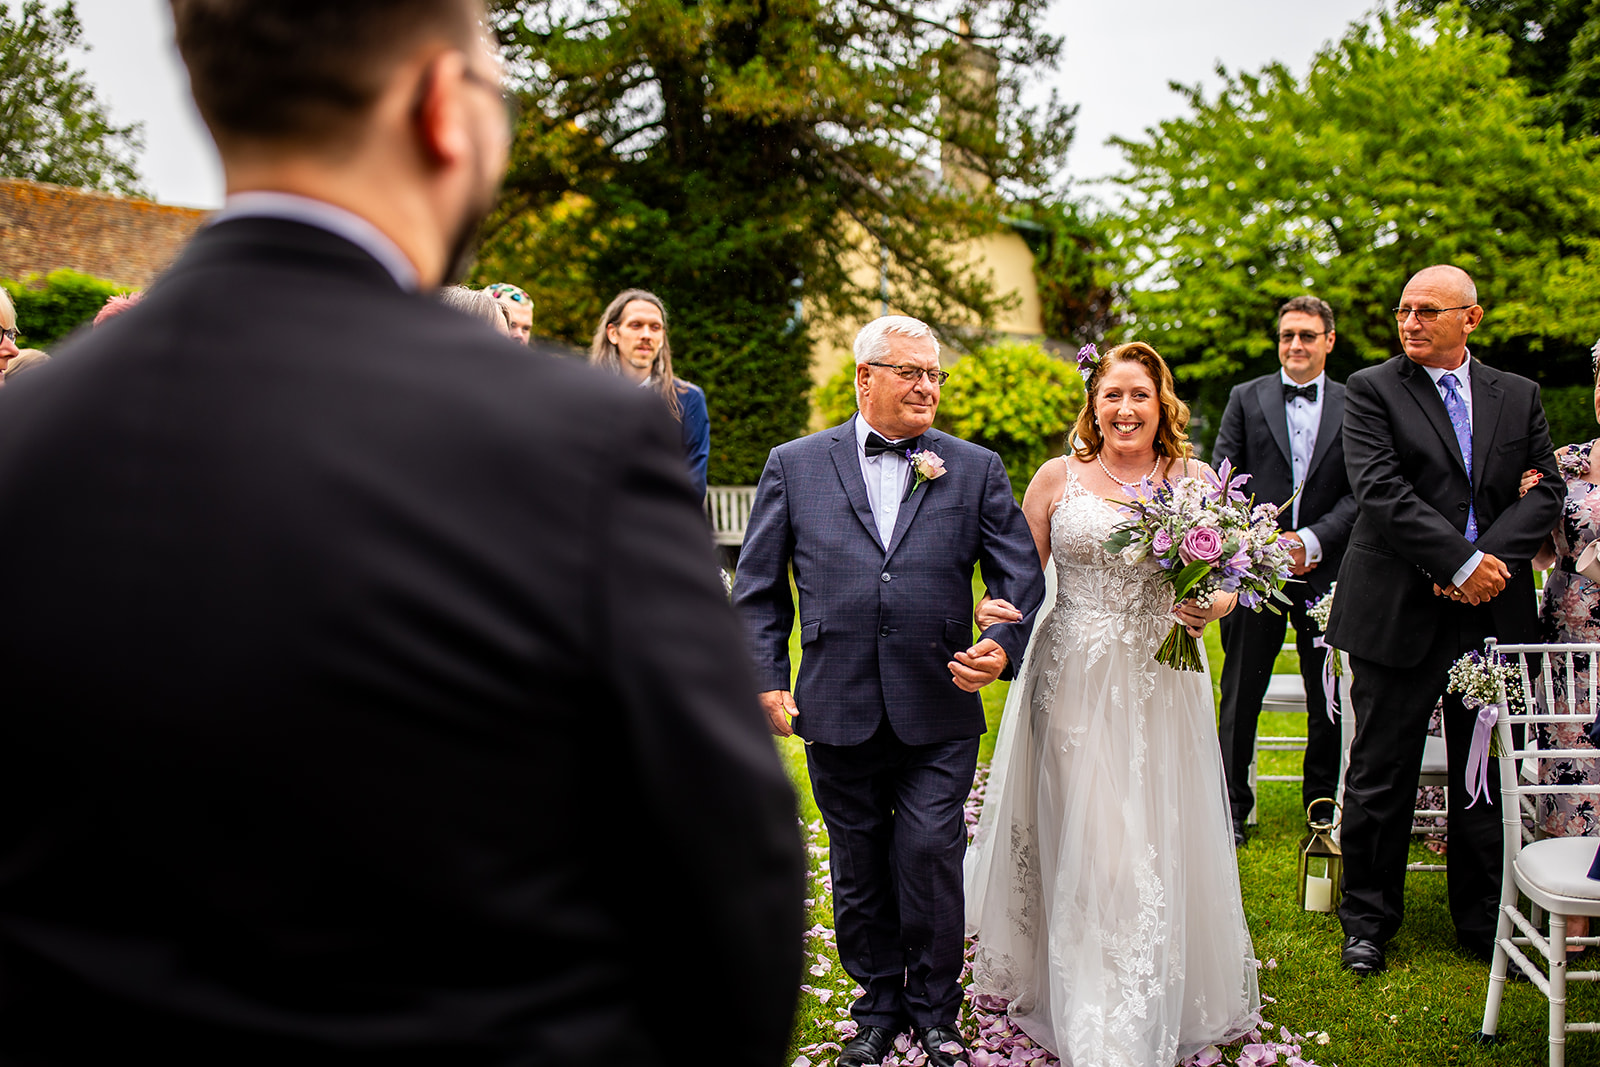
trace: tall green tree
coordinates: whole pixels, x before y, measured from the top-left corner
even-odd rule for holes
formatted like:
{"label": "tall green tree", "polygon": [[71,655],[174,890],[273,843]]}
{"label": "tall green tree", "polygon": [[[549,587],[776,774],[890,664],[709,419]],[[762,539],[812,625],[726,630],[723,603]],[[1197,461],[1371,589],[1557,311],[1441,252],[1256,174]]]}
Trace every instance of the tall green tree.
{"label": "tall green tree", "polygon": [[[1509,43],[1509,75],[1526,80],[1530,96],[1538,101],[1538,116],[1543,123],[1562,123],[1569,132],[1587,135],[1600,134],[1600,0],[1468,0],[1460,5],[1471,25],[1485,32],[1503,35]],[[1412,8],[1431,15],[1448,0],[1408,0]]]}
{"label": "tall green tree", "polygon": [[1179,86],[1193,112],[1120,144],[1132,168],[1119,240],[1132,279],[1122,339],[1146,339],[1167,357],[1212,426],[1232,383],[1275,367],[1274,312],[1284,299],[1310,291],[1331,302],[1338,318],[1339,343],[1330,362],[1336,378],[1398,351],[1391,311],[1410,273],[1436,262],[1456,263],[1474,274],[1487,314],[1473,349],[1488,361],[1556,385],[1588,380],[1588,350],[1600,328],[1600,140],[1572,138],[1540,124],[1522,83],[1506,77],[1508,42],[1473,30],[1458,9],[1444,8],[1431,22],[1414,13],[1378,17],[1317,54],[1303,80],[1276,64],[1256,74],[1228,74],[1215,98]]}
{"label": "tall green tree", "polygon": [[1056,63],[1061,42],[1037,29],[1046,0],[968,0],[948,5],[905,0],[498,0],[495,20],[527,108],[514,146],[512,171],[477,276],[517,280],[536,296],[536,327],[584,344],[604,303],[619,289],[636,284],[660,293],[669,307],[675,366],[706,389],[713,423],[712,481],[753,481],[769,447],[805,430],[810,354],[819,325],[875,316],[883,301],[939,324],[980,323],[997,308],[985,274],[955,253],[958,242],[996,228],[1008,200],[1035,194],[1049,184],[1070,139],[1072,110],[1054,100],[1024,107],[1022,85]]}
{"label": "tall green tree", "polygon": [[24,0],[15,15],[8,4],[0,3],[0,175],[142,196],[136,162],[143,145],[141,124],[115,125],[82,71],[74,70],[66,54],[69,49],[87,49],[72,0],[48,11],[42,0]]}

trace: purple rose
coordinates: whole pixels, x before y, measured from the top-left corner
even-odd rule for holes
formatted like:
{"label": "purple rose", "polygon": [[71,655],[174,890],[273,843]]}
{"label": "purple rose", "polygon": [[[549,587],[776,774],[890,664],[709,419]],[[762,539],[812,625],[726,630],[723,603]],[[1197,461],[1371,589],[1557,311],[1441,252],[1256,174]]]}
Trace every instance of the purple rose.
{"label": "purple rose", "polygon": [[1186,533],[1179,547],[1179,556],[1186,565],[1198,561],[1213,565],[1220,556],[1223,542],[1221,535],[1217,530],[1209,527],[1194,527]]}
{"label": "purple rose", "polygon": [[1152,538],[1151,545],[1152,551],[1158,555],[1164,555],[1171,550],[1173,543],[1172,536],[1163,528],[1158,528]]}

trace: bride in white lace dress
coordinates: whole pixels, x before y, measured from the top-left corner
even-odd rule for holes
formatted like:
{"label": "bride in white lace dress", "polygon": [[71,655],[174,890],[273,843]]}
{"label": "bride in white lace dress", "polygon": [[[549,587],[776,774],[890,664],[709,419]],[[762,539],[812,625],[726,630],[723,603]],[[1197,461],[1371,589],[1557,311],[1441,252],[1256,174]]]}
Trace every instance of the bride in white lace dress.
{"label": "bride in white lace dress", "polygon": [[[1040,468],[1023,504],[1045,566],[1054,557],[1057,592],[1049,616],[1042,615],[1006,704],[975,844],[966,857],[967,932],[978,939],[973,992],[1003,996],[1017,1025],[1071,1067],[1169,1067],[1209,1044],[1229,1041],[1248,1031],[1258,1017],[1257,967],[1243,912],[1208,673],[1173,671],[1152,658],[1177,616],[1195,633],[1233,607],[1231,594],[1204,610],[1191,601],[1176,605],[1153,560],[1129,565],[1100,546],[1124,515],[1105,501],[1146,476],[1158,481],[1200,472],[1183,435],[1188,416],[1162,359],[1145,344],[1114,348],[1086,375],[1090,401],[1075,430],[1082,447]],[[1004,601],[984,602],[979,623],[1009,616]]]}

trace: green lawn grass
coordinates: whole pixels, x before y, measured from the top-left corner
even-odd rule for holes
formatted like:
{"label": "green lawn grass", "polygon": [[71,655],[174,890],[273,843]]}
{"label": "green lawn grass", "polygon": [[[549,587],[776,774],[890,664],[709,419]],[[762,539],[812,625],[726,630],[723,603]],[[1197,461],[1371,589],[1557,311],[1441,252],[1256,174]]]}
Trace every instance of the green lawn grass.
{"label": "green lawn grass", "polygon": [[[1482,1020],[1487,968],[1456,949],[1443,874],[1414,873],[1407,877],[1407,920],[1388,948],[1389,971],[1362,981],[1337,968],[1341,934],[1336,916],[1302,911],[1296,901],[1297,848],[1305,827],[1297,783],[1263,783],[1258,791],[1260,824],[1238,856],[1245,910],[1262,968],[1259,980],[1267,1023],[1294,1033],[1327,1032],[1329,1044],[1305,1046],[1302,1057],[1325,1067],[1412,1067],[1416,1065],[1482,1065],[1486,1067],[1530,1067],[1547,1062],[1546,1003],[1536,989],[1526,984],[1509,985],[1499,1018],[1499,1044],[1486,1049],[1474,1041]],[[806,977],[814,992],[802,993],[788,1064],[808,1046],[838,1038],[834,1024],[846,1019],[854,985],[841,970],[831,939],[831,898],[823,889],[827,836],[811,796],[802,742],[792,737],[777,742],[797,792],[811,852],[810,922],[817,933],[807,937],[808,965],[828,964],[824,975]],[[1584,982],[1569,986],[1569,1020],[1600,1019],[1600,989]],[[989,760],[1008,683],[996,682],[982,693],[990,727],[981,744],[980,760]],[[1570,1064],[1600,1063],[1600,1034],[1570,1034],[1567,1055]],[[1264,713],[1261,732],[1277,734],[1304,733],[1303,715]],[[1298,753],[1263,753],[1261,773],[1298,774]],[[1214,627],[1207,631],[1206,644],[1215,684],[1223,658]],[[1298,669],[1292,652],[1276,665],[1280,673]],[[1416,861],[1438,861],[1419,844],[1413,848]],[[798,635],[790,642],[793,662],[799,661]],[[808,1056],[814,1064],[832,1062],[830,1054]],[[1600,969],[1600,962],[1585,960],[1582,969]]]}

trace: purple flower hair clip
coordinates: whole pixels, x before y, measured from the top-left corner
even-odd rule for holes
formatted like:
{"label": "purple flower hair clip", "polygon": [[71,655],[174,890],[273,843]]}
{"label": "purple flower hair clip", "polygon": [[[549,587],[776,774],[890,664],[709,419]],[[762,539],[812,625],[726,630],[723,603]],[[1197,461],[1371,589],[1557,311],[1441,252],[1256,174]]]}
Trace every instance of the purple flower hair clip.
{"label": "purple flower hair clip", "polygon": [[1076,357],[1077,365],[1081,375],[1086,377],[1098,367],[1101,359],[1095,344],[1091,342],[1078,350]]}

